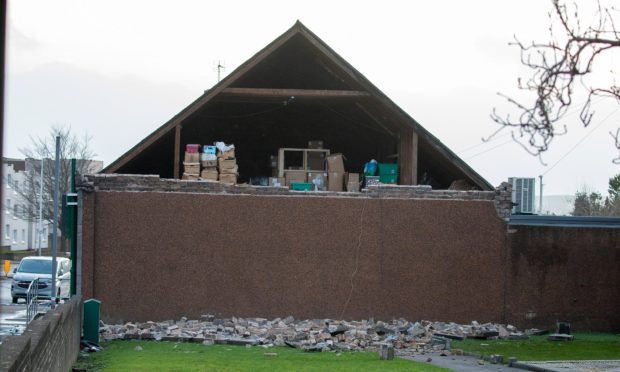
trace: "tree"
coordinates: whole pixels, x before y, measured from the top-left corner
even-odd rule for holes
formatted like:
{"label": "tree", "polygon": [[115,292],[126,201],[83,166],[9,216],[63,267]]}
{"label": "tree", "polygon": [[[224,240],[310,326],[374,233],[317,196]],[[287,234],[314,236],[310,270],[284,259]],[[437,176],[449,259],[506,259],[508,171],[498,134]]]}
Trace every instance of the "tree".
{"label": "tree", "polygon": [[[44,137],[31,137],[31,146],[27,148],[21,148],[20,152],[26,157],[26,177],[24,186],[19,188],[18,192],[26,207],[22,212],[23,218],[32,221],[39,221],[39,208],[42,204],[42,219],[50,223],[53,219],[53,202],[55,158],[55,142],[56,136],[60,136],[60,159],[61,159],[59,188],[61,197],[70,190],[70,180],[71,164],[70,159],[76,158],[76,173],[83,174],[91,172],[91,160],[95,155],[89,146],[90,138],[87,134],[79,139],[68,126],[53,126],[48,136]],[[43,196],[40,195],[41,181],[43,185]],[[43,165],[43,176],[41,179],[41,169]]]}
{"label": "tree", "polygon": [[589,193],[584,190],[576,192],[575,197],[573,211],[570,215],[577,216],[599,216],[603,214],[604,206],[603,202],[603,198],[601,194],[597,192],[593,192]]}
{"label": "tree", "polygon": [[620,216],[620,174],[619,174],[609,179],[608,196],[603,199],[603,196],[597,192],[589,192],[585,190],[579,191],[575,194],[575,197],[572,215],[575,216]]}
{"label": "tree", "polygon": [[[566,115],[569,108],[575,105],[579,107],[581,121],[586,128],[593,119],[592,100],[596,96],[611,97],[620,104],[620,87],[615,80],[615,72],[611,70],[608,84],[599,84],[592,79],[596,68],[598,78],[607,71],[595,65],[613,54],[613,50],[620,50],[620,32],[616,27],[615,19],[620,14],[620,10],[612,6],[602,6],[600,1],[596,2],[591,24],[585,25],[581,21],[590,20],[590,14],[579,8],[576,2],[569,6],[559,0],[552,0],[553,10],[549,13],[550,23],[550,39],[545,42],[532,42],[526,45],[517,39],[510,45],[516,45],[521,49],[521,63],[534,71],[525,82],[519,79],[518,86],[521,90],[533,92],[535,96],[534,103],[523,104],[512,98],[500,93],[510,103],[517,107],[520,114],[515,118],[505,115],[499,115],[495,108],[490,117],[501,126],[500,130],[509,127],[518,128],[519,137],[526,139],[529,146],[523,145],[532,154],[539,155],[547,150],[554,137],[566,132],[566,127],[557,128],[558,121]],[[609,132],[614,140],[614,146],[620,151],[620,127],[614,132]],[[576,104],[573,100],[580,94],[583,87],[587,96],[584,104]],[[612,161],[620,164],[620,155]]]}

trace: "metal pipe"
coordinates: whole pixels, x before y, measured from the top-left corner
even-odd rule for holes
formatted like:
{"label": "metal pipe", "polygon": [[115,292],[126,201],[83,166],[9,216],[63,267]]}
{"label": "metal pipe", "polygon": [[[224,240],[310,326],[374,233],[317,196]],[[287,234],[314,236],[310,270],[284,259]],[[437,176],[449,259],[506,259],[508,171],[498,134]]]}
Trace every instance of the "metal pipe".
{"label": "metal pipe", "polygon": [[53,226],[52,256],[52,270],[51,297],[53,304],[56,299],[56,277],[57,265],[56,258],[57,260],[58,230],[59,200],[59,187],[61,175],[60,174],[60,136],[56,136],[56,145],[54,183],[54,203]]}
{"label": "metal pipe", "polygon": [[43,190],[44,164],[44,160],[42,157],[41,161],[40,180],[40,201],[39,210],[38,243],[38,256],[41,256],[42,244],[42,221],[43,199]]}
{"label": "metal pipe", "polygon": [[539,204],[539,214],[542,215],[543,213],[543,175],[539,175],[540,184],[539,189],[540,187]]}

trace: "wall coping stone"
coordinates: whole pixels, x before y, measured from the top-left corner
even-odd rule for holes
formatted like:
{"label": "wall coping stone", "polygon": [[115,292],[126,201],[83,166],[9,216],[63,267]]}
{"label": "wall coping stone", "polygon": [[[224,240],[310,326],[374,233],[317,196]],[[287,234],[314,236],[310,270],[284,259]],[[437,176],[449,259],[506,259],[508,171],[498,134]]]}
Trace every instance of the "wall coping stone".
{"label": "wall coping stone", "polygon": [[430,185],[373,185],[359,192],[307,191],[297,191],[291,190],[287,187],[261,186],[242,184],[224,184],[219,182],[200,180],[163,179],[156,175],[114,174],[96,174],[92,175],[84,175],[77,188],[83,192],[112,191],[137,192],[170,192],[242,195],[273,196],[306,197],[370,198],[423,199],[477,201],[493,202],[499,217],[507,221],[510,215],[512,207],[511,196],[511,185],[504,182],[493,191],[471,190],[433,190]]}

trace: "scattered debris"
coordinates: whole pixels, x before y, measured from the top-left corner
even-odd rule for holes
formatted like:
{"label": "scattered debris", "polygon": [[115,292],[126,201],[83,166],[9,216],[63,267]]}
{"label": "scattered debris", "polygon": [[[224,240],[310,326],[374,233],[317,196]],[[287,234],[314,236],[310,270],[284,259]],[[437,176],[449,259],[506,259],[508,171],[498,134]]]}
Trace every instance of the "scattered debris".
{"label": "scattered debris", "polygon": [[379,350],[381,360],[390,360],[394,359],[394,346],[388,343],[383,343],[381,344],[380,345],[380,352]]}
{"label": "scattered debris", "polygon": [[525,330],[524,334],[531,336],[537,336],[544,335],[548,333],[548,330],[541,330],[536,328],[532,328],[532,329]]}
{"label": "scattered debris", "polygon": [[503,355],[497,354],[492,354],[490,358],[490,362],[493,364],[502,364],[503,362]]}
{"label": "scattered debris", "polygon": [[[287,346],[309,352],[319,352],[332,351],[337,352],[367,350],[380,352],[381,359],[388,358],[396,353],[400,355],[435,353],[446,356],[450,355],[452,340],[463,340],[467,338],[482,339],[523,339],[541,330],[532,329],[524,333],[518,331],[514,326],[491,323],[481,324],[475,321],[469,324],[424,321],[410,322],[404,319],[397,319],[389,321],[376,321],[372,319],[357,321],[350,321],[326,319],[314,319],[298,320],[291,316],[270,320],[262,318],[240,318],[236,317],[220,319],[211,314],[201,315],[200,320],[190,320],[183,316],[179,321],[169,320],[158,322],[135,322],[115,325],[100,323],[101,340],[127,339],[201,343],[205,345],[222,344],[251,347],[258,346],[265,348],[276,346]],[[451,355],[462,355],[464,351],[455,349]]]}
{"label": "scattered debris", "polygon": [[548,339],[550,341],[572,341],[574,336],[567,334],[553,333],[555,334],[549,334]]}

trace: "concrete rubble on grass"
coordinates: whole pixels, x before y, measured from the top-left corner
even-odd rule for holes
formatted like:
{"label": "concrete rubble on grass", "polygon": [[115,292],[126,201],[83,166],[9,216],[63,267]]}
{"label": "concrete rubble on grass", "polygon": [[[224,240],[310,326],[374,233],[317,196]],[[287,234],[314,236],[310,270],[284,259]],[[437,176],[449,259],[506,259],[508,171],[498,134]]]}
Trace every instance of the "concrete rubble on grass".
{"label": "concrete rubble on grass", "polygon": [[462,340],[466,338],[483,339],[518,339],[527,338],[526,334],[518,331],[514,326],[491,323],[480,324],[475,321],[468,325],[452,323],[423,321],[413,323],[403,319],[388,321],[363,320],[359,321],[349,321],[325,319],[303,320],[296,320],[292,316],[270,320],[262,318],[235,318],[218,319],[211,315],[203,315],[200,320],[189,320],[184,317],[178,321],[170,320],[161,322],[129,323],[121,325],[109,325],[101,322],[100,331],[102,340],[129,339],[192,342],[199,342],[205,344],[230,344],[267,347],[276,346],[289,346],[310,352],[379,350],[385,344],[395,347],[397,354],[440,352],[451,350],[451,340]]}

